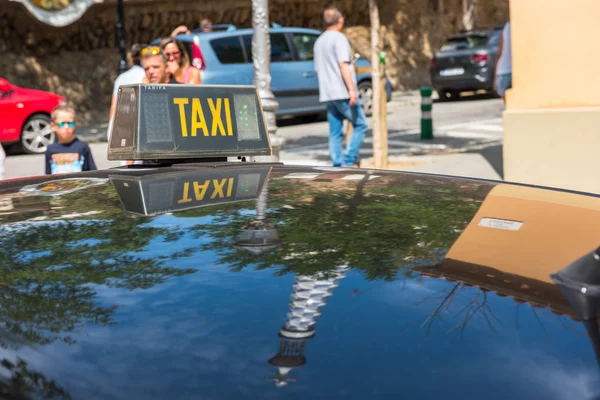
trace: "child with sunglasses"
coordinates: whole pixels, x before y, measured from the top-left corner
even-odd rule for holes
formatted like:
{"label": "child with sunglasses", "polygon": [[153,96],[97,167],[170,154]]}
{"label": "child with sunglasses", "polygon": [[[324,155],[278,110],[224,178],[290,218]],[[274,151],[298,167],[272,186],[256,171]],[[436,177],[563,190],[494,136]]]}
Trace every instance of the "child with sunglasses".
{"label": "child with sunglasses", "polygon": [[75,136],[75,111],[70,107],[64,105],[60,105],[54,109],[51,115],[52,120],[51,125],[57,136],[57,143],[50,144],[47,149],[45,155],[45,173],[49,174],[68,173],[97,170],[90,148],[87,143],[78,140]]}

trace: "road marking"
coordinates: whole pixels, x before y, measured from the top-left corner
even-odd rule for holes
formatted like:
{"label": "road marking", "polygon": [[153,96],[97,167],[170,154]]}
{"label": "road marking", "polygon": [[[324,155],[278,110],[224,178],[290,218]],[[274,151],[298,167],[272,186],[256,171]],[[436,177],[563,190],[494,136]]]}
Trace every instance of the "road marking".
{"label": "road marking", "polygon": [[[495,119],[480,120],[462,123],[446,125],[434,128],[434,135],[448,137],[482,139],[499,139],[503,130],[502,126],[493,125],[498,123],[502,124],[502,118],[493,118]],[[328,142],[324,142],[315,144],[290,148],[283,150],[289,153],[304,153],[309,152],[316,155],[329,155]],[[446,149],[448,146],[441,144],[433,144],[407,141],[397,140],[389,140],[388,144],[404,146],[409,146],[407,154],[417,149]],[[408,131],[399,131],[388,134],[388,139],[392,139],[397,138],[420,134],[420,130],[412,130]],[[463,129],[473,129],[488,131],[491,133],[487,134],[480,132],[473,132]],[[373,142],[372,136],[364,139],[364,143],[368,144]],[[393,153],[398,155],[401,149],[394,149]],[[327,147],[326,151],[322,150]]]}
{"label": "road marking", "polygon": [[449,132],[438,133],[439,136],[443,136],[457,138],[463,138],[484,139],[497,138],[502,137],[497,135],[478,132],[462,131],[447,131]]}
{"label": "road marking", "polygon": [[481,130],[495,132],[503,132],[503,126],[496,125],[480,124],[474,124],[470,126],[469,125],[469,129]]}

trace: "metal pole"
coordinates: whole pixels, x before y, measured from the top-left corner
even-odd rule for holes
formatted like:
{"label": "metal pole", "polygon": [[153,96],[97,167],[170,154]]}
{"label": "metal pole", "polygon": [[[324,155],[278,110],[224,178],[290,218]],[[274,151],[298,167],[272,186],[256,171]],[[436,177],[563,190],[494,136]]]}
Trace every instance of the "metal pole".
{"label": "metal pole", "polygon": [[119,73],[125,72],[128,68],[126,56],[126,42],[125,37],[124,14],[124,4],[123,0],[118,0],[117,4],[118,20],[116,27],[117,31],[117,41],[119,52],[120,57],[119,66]]}
{"label": "metal pole", "polygon": [[271,83],[270,60],[271,48],[269,32],[269,11],[268,0],[252,0],[252,24],[254,33],[252,43],[252,49],[254,72],[254,84],[257,88],[260,97],[273,150],[272,161],[279,161],[279,150],[283,144],[284,139],[276,135],[277,128],[275,112],[279,105],[271,89]]}

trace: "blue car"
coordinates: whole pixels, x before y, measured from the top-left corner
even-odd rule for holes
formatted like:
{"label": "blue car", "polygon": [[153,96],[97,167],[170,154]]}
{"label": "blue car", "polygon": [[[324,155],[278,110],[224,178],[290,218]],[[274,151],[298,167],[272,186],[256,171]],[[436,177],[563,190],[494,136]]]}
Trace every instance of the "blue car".
{"label": "blue car", "polygon": [[[313,46],[321,32],[311,29],[284,27],[274,24],[270,30],[272,90],[279,104],[276,114],[280,117],[294,116],[311,118],[321,115],[325,112],[325,107],[319,100],[318,82],[313,61]],[[209,84],[252,85],[253,81],[252,48],[253,29],[238,29],[232,25],[217,25],[212,32],[193,31],[191,34],[175,36],[187,47],[188,54],[193,55],[192,46],[195,42],[200,50],[200,64],[202,83]],[[371,65],[367,59],[358,57],[356,61],[357,78],[359,95],[366,114],[370,116],[372,106]],[[387,100],[391,100],[392,85],[387,81]],[[159,43],[158,38],[154,43]]]}

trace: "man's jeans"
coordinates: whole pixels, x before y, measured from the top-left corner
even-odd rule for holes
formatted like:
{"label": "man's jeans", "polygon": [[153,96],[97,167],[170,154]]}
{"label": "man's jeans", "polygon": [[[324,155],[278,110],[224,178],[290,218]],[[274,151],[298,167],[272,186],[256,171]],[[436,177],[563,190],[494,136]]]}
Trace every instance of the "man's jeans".
{"label": "man's jeans", "polygon": [[[325,102],[327,109],[327,116],[330,128],[329,147],[331,159],[334,166],[351,166],[357,163],[360,148],[363,142],[367,129],[366,119],[364,113],[359,101],[354,106],[350,106],[348,99]],[[354,128],[350,140],[344,153],[342,151],[344,137],[343,128],[343,123],[344,119],[348,120],[353,124]]]}

